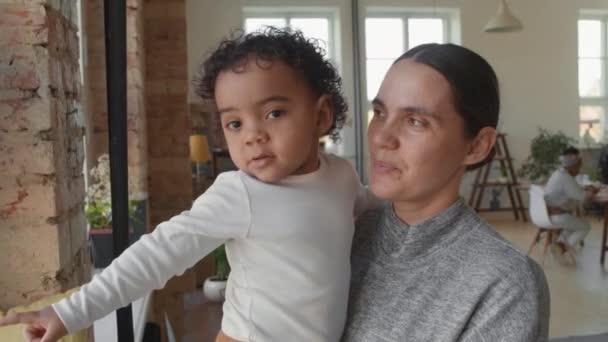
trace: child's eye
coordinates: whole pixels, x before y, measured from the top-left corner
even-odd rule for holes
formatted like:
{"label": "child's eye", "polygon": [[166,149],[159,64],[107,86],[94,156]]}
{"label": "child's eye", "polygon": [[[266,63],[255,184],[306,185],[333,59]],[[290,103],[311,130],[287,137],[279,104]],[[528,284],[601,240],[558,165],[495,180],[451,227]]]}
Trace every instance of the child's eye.
{"label": "child's eye", "polygon": [[274,110],[270,112],[266,115],[267,120],[268,119],[276,119],[281,116],[285,114],[285,111],[281,110]]}
{"label": "child's eye", "polygon": [[227,129],[232,130],[238,130],[241,126],[241,122],[237,120],[233,120],[231,121],[230,121],[225,125]]}

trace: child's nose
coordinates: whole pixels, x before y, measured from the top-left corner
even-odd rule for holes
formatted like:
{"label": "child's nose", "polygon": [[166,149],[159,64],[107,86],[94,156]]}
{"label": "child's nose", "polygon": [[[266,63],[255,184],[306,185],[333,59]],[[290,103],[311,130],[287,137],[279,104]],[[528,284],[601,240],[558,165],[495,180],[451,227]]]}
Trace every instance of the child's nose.
{"label": "child's nose", "polygon": [[245,141],[247,145],[257,144],[262,143],[264,143],[268,141],[268,134],[263,130],[258,127],[253,127],[247,131],[245,137]]}

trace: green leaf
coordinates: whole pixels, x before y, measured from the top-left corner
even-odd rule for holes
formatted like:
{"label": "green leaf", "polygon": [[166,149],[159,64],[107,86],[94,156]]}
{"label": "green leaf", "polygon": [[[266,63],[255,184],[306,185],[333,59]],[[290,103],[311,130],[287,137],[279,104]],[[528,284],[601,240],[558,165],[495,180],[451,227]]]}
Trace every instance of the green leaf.
{"label": "green leaf", "polygon": [[216,275],[219,280],[226,280],[230,272],[230,268],[226,254],[225,249],[225,245],[221,245],[212,252],[212,254],[215,260],[216,271]]}
{"label": "green leaf", "polygon": [[577,141],[560,131],[554,133],[539,127],[539,133],[531,142],[531,152],[529,156],[522,165],[517,175],[526,177],[532,181],[537,181],[547,178],[559,165],[559,157],[562,151],[569,146],[573,146]]}

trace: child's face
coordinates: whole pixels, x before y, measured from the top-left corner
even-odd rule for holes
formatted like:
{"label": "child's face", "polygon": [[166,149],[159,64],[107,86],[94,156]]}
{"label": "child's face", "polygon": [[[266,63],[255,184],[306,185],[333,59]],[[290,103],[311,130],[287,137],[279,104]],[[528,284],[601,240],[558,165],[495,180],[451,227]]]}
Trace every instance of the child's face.
{"label": "child's face", "polygon": [[238,168],[264,182],[273,183],[289,175],[306,174],[318,168],[319,138],[331,127],[332,115],[328,98],[315,96],[307,82],[292,68],[283,62],[276,60],[269,62],[251,58],[236,73],[231,70],[221,71],[216,82],[215,97],[220,116],[222,127],[232,159]]}

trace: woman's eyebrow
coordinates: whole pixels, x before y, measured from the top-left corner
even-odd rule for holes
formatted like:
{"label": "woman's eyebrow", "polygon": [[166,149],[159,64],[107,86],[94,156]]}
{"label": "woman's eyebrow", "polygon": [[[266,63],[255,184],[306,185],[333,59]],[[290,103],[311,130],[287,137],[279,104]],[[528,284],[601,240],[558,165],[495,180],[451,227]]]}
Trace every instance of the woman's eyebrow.
{"label": "woman's eyebrow", "polygon": [[[429,116],[434,118],[436,119],[440,119],[439,115],[436,113],[423,107],[417,106],[404,106],[402,107],[398,107],[398,112],[401,113],[410,113]],[[386,107],[383,101],[377,97],[372,100],[372,105],[378,106],[384,108]]]}
{"label": "woman's eyebrow", "polygon": [[428,116],[438,119],[439,119],[439,116],[434,112],[423,107],[413,106],[406,106],[402,107],[399,107],[399,112],[411,113],[416,114]]}
{"label": "woman's eyebrow", "polygon": [[376,97],[371,101],[372,106],[373,105],[379,106],[381,107],[385,107],[384,103],[380,98]]}

